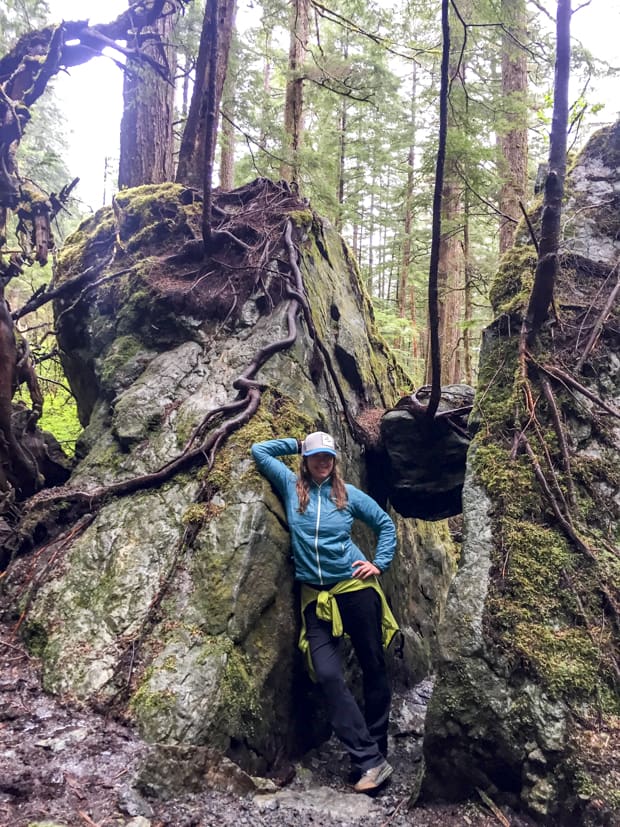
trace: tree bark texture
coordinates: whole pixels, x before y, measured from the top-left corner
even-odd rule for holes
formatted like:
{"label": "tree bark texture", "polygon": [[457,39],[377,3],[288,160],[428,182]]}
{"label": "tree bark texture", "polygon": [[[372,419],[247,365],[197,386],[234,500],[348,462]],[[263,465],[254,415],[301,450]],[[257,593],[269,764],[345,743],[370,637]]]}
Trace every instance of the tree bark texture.
{"label": "tree bark texture", "polygon": [[174,80],[176,65],[175,49],[169,44],[175,21],[171,15],[159,20],[142,33],[147,39],[151,33],[157,34],[157,40],[145,42],[143,49],[169,68],[169,77],[165,79],[146,66],[128,60],[124,75],[118,189],[146,184],[155,184],[173,180],[174,174],[173,151],[174,90]]}
{"label": "tree bark texture", "polygon": [[239,68],[236,60],[232,66],[230,60],[224,83],[224,89],[222,93],[222,99],[221,110],[222,114],[220,140],[220,188],[225,192],[229,192],[235,187],[235,131],[234,122],[237,109],[237,84],[239,76]]}
{"label": "tree bark texture", "polygon": [[433,202],[431,251],[429,270],[428,304],[429,308],[429,342],[431,393],[427,409],[428,418],[433,418],[437,410],[441,395],[441,359],[439,321],[439,299],[438,292],[443,194],[448,122],[448,96],[450,45],[449,0],[442,0],[442,45],[441,78],[439,109],[439,130]]}
{"label": "tree bark texture", "polygon": [[[408,289],[411,274],[412,254],[412,234],[414,215],[413,203],[414,189],[414,176],[416,133],[417,66],[413,62],[412,73],[411,100],[410,142],[407,160],[407,178],[404,210],[402,255],[400,267],[398,286],[398,309],[399,317],[403,319],[408,315],[415,326],[415,289],[412,281],[410,289]],[[414,358],[417,351],[417,346],[415,341],[416,333],[414,332],[412,338],[412,347]],[[410,302],[409,313],[407,313],[407,296]],[[398,341],[397,347],[402,346]]]}
{"label": "tree bark texture", "polygon": [[[212,234],[212,213],[213,169],[215,150],[217,139],[219,101],[217,88],[218,84],[218,65],[220,61],[219,48],[220,50],[218,19],[219,0],[207,0],[205,15],[205,22],[209,17],[208,26],[209,52],[209,66],[207,83],[203,93],[203,110],[205,114],[203,135],[204,141],[203,192],[204,193],[202,231],[206,251],[210,243]],[[225,80],[225,71],[222,80],[222,93]]]}
{"label": "tree bark texture", "polygon": [[473,374],[473,365],[474,361],[472,351],[471,323],[473,319],[473,266],[470,239],[470,226],[471,218],[469,194],[465,192],[463,237],[464,271],[464,318],[465,324],[463,330],[463,375],[458,378],[464,380],[466,384],[473,385],[474,381]]}
{"label": "tree bark texture", "polygon": [[[177,182],[200,189],[204,186],[205,167],[208,163],[212,165],[215,142],[211,140],[210,159],[206,154],[207,122],[209,106],[208,92],[211,74],[215,66],[213,84],[213,103],[217,114],[221,102],[236,9],[236,0],[208,0],[203,23],[196,68],[196,77],[187,119],[181,143],[176,178]],[[218,43],[215,56],[212,53],[214,43]]]}
{"label": "tree bark texture", "polygon": [[236,85],[237,79],[235,74],[228,71],[226,76],[221,107],[222,116],[221,121],[220,150],[220,168],[219,172],[220,188],[224,191],[231,191],[234,187],[235,161],[235,129],[233,125],[236,107]]}
{"label": "tree bark texture", "polygon": [[263,82],[263,91],[262,108],[260,120],[259,144],[264,147],[268,141],[268,126],[270,120],[267,103],[271,93],[273,64],[271,56],[272,46],[272,36],[273,32],[269,29],[265,33],[263,72],[262,74]]}
{"label": "tree bark texture", "polygon": [[297,181],[299,176],[299,153],[302,144],[304,127],[304,103],[303,99],[304,83],[302,71],[307,49],[309,32],[309,0],[294,0],[291,19],[288,73],[285,98],[284,125],[284,159],[279,173],[284,180]]}
{"label": "tree bark texture", "polygon": [[339,134],[339,151],[338,170],[337,193],[338,212],[335,225],[338,232],[342,232],[344,221],[343,216],[344,212],[345,194],[345,174],[348,144],[347,143],[347,105],[344,99],[340,103]]}
{"label": "tree bark texture", "polygon": [[449,384],[461,381],[461,330],[460,323],[463,317],[464,291],[464,257],[462,228],[464,219],[462,197],[462,185],[454,174],[452,164],[446,163],[447,176],[444,185],[442,204],[442,233],[440,242],[438,276],[439,330],[441,358],[441,374],[444,382]]}
{"label": "tree bark texture", "polygon": [[[444,383],[458,382],[461,378],[461,335],[460,322],[462,318],[464,283],[463,222],[462,183],[458,167],[458,158],[449,152],[446,157],[443,172],[443,188],[441,206],[441,223],[437,267],[437,289],[438,331],[442,378]],[[464,81],[465,67],[461,47],[464,41],[464,33],[457,38],[451,36],[452,44],[448,74],[452,80],[450,90],[452,105],[446,113],[447,131],[463,128],[455,119],[456,95]],[[467,13],[467,4],[463,3],[458,5],[462,15]],[[432,362],[427,373],[429,380],[432,384]],[[432,358],[433,350],[431,341],[430,353]]]}
{"label": "tree bark texture", "polygon": [[526,342],[531,345],[547,316],[553,297],[554,287],[559,267],[559,253],[562,206],[565,179],[568,117],[568,89],[570,74],[570,58],[571,54],[570,37],[571,0],[558,0],[556,27],[556,55],[554,89],[554,102],[550,140],[549,171],[545,181],[539,252],[533,287],[530,296],[525,323]]}
{"label": "tree bark texture", "polygon": [[[338,176],[336,192],[338,207],[338,211],[335,226],[338,232],[342,233],[344,222],[345,184],[346,165],[348,149],[348,109],[346,100],[343,96],[340,102],[339,121],[339,131],[338,146],[339,150],[338,169]],[[342,48],[342,57],[346,62],[349,52],[349,34],[348,30],[344,34],[344,42]]]}
{"label": "tree bark texture", "polygon": [[500,190],[499,209],[504,217],[500,221],[499,251],[501,255],[512,246],[517,222],[520,217],[520,204],[526,201],[528,151],[527,138],[527,93],[528,85],[526,53],[519,44],[525,42],[526,26],[526,15],[525,0],[501,0],[501,18],[507,28],[502,37],[502,96],[504,109],[503,118],[505,125],[500,134],[500,167],[503,182]]}
{"label": "tree bark texture", "polygon": [[222,110],[221,144],[220,153],[220,188],[224,191],[231,191],[234,187],[235,157],[234,151],[235,147],[235,131],[231,121],[233,113],[228,107]]}

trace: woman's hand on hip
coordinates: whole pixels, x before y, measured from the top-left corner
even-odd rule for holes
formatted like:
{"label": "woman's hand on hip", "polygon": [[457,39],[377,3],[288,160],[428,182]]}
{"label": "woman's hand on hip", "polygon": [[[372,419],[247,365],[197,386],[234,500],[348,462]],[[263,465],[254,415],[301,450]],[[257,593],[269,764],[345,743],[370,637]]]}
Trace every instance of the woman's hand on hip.
{"label": "woman's hand on hip", "polygon": [[366,560],[358,560],[352,563],[353,571],[353,578],[364,580],[372,576],[379,576],[381,573],[380,569],[371,562]]}

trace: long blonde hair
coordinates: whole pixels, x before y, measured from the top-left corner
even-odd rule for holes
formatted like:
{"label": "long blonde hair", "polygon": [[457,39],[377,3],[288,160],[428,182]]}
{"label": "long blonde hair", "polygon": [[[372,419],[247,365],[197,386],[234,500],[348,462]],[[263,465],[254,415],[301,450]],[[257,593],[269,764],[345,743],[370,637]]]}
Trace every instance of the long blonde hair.
{"label": "long blonde hair", "polygon": [[[307,466],[306,459],[302,456],[299,473],[296,484],[296,489],[299,503],[298,512],[303,514],[308,506],[310,489],[312,482],[312,478]],[[338,509],[342,509],[346,506],[348,499],[345,484],[338,467],[338,460],[334,458],[334,464],[331,476],[331,482],[332,488],[330,497]]]}

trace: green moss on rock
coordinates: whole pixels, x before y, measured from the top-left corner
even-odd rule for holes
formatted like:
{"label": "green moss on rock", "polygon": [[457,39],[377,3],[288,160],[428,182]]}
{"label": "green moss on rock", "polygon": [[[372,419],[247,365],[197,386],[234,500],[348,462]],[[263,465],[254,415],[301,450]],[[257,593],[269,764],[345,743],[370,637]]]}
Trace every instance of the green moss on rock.
{"label": "green moss on rock", "polygon": [[148,729],[150,723],[162,717],[173,716],[176,705],[176,697],[174,692],[169,689],[154,691],[149,687],[148,681],[144,681],[132,697],[129,706],[131,713],[139,717],[143,728]]}
{"label": "green moss on rock", "polygon": [[496,314],[517,312],[522,313],[528,302],[533,283],[537,260],[537,255],[533,246],[514,246],[503,257],[496,276],[491,286],[489,297],[493,310]]}
{"label": "green moss on rock", "polygon": [[58,256],[57,271],[57,280],[59,284],[68,278],[76,276],[91,264],[105,260],[114,243],[116,231],[116,227],[112,207],[104,206],[93,215],[81,223],[76,231],[65,240]]}
{"label": "green moss on rock", "polygon": [[311,226],[313,222],[313,213],[311,209],[305,210],[293,210],[288,213],[289,218],[298,229]]}
{"label": "green moss on rock", "polygon": [[205,503],[194,503],[187,508],[182,517],[182,524],[186,526],[189,525],[200,524],[207,518],[207,508]]}

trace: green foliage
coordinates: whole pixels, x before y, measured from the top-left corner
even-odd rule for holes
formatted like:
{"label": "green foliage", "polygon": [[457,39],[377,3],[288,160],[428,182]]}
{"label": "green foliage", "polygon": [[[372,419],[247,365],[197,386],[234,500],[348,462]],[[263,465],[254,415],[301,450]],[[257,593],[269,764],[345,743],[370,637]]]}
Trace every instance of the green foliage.
{"label": "green foliage", "polygon": [[59,442],[65,452],[70,456],[74,453],[76,441],[82,429],[78,419],[75,400],[68,388],[64,385],[59,386],[43,380],[42,384],[44,391],[44,411],[38,426],[42,429],[51,432]]}
{"label": "green foliage", "polygon": [[4,0],[0,7],[0,36],[4,49],[8,50],[21,35],[28,31],[45,25],[49,15],[49,5],[47,0]]}
{"label": "green foliage", "polygon": [[[19,145],[18,162],[22,176],[29,181],[33,182],[47,194],[53,192],[58,194],[62,188],[70,182],[71,178],[65,159],[68,149],[66,138],[66,122],[54,96],[52,87],[31,109],[31,120]],[[61,215],[61,220],[65,217]]]}
{"label": "green foliage", "polygon": [[[43,415],[37,424],[40,428],[53,434],[67,455],[72,456],[75,450],[75,443],[82,429],[78,419],[77,410],[75,399],[68,386],[61,366],[58,359],[46,359],[37,365],[37,374],[44,400],[43,407]],[[16,395],[15,400],[20,400],[31,406],[30,395],[26,387],[22,386]]]}
{"label": "green foliage", "polygon": [[420,334],[418,329],[409,319],[401,317],[392,309],[386,307],[380,302],[375,302],[375,319],[378,331],[394,352],[397,358],[404,368],[412,377],[416,385],[423,384],[424,372],[424,358],[415,355],[414,345],[419,341]]}

